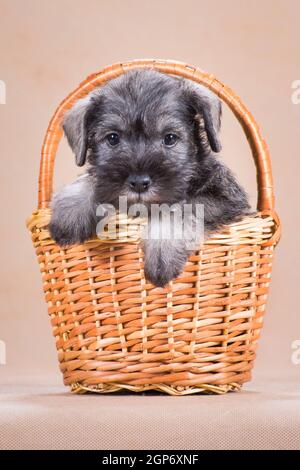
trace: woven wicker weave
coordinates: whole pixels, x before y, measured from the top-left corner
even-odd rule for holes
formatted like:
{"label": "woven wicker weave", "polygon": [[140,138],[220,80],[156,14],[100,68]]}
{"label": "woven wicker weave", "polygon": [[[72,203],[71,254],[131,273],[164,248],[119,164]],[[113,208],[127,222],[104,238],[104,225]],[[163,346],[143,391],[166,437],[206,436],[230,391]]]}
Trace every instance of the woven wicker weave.
{"label": "woven wicker weave", "polygon": [[[79,87],[62,102],[51,121],[43,144],[40,172],[38,209],[28,221],[43,278],[45,296],[58,352],[60,368],[64,376],[64,383],[79,393],[90,391],[102,393],[126,389],[138,392],[153,389],[176,395],[204,392],[222,393],[239,389],[244,382],[250,380],[258,340],[264,315],[272,265],[273,251],[280,235],[280,223],[275,213],[271,167],[267,147],[253,118],[237,96],[214,77],[194,67],[177,62],[158,60],[140,60],[128,63],[116,64],[88,77]],[[182,76],[207,86],[228,104],[242,125],[250,144],[257,169],[258,193],[258,210],[256,214],[226,228],[223,232],[212,237],[190,258],[182,275],[163,289],[155,287],[145,280],[143,269],[143,256],[138,241],[138,232],[131,231],[131,237],[104,241],[97,239],[62,250],[50,237],[47,227],[50,217],[49,202],[51,198],[55,155],[62,134],[61,125],[62,116],[75,102],[96,87],[134,67],[151,67],[164,72]]]}

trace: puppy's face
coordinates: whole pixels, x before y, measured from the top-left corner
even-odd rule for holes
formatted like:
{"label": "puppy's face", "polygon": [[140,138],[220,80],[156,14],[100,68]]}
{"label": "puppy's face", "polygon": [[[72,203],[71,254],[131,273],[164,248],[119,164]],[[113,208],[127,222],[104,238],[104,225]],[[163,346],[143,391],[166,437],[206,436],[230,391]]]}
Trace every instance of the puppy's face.
{"label": "puppy's face", "polygon": [[119,196],[126,196],[129,204],[139,202],[147,204],[154,203],[174,203],[185,198],[191,182],[196,176],[201,165],[201,158],[212,150],[220,151],[218,136],[220,124],[220,101],[204,88],[174,77],[150,70],[139,69],[125,74],[113,80],[78,102],[67,114],[64,121],[64,130],[80,167],[88,157],[92,173],[95,177],[96,193],[98,201],[117,205]]}

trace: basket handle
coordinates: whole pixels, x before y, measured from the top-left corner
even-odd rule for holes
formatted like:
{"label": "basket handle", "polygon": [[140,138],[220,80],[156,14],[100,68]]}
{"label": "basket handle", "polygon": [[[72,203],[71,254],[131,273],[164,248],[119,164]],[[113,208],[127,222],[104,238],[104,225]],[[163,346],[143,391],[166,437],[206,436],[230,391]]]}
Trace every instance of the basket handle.
{"label": "basket handle", "polygon": [[39,209],[49,208],[53,187],[53,172],[56,153],[62,134],[61,124],[64,113],[73,106],[76,101],[85,96],[95,88],[133,68],[142,67],[150,67],[162,72],[181,76],[188,79],[193,80],[205,86],[217,95],[230,107],[242,126],[251,148],[257,172],[258,201],[256,206],[259,211],[274,209],[274,198],[272,173],[270,157],[266,142],[262,138],[259,128],[250,112],[232,90],[219,81],[211,74],[204,72],[198,68],[179,62],[164,60],[143,59],[145,60],[136,60],[124,63],[119,63],[106,67],[101,71],[87,77],[59,106],[50,121],[42,147],[40,167],[38,205]]}

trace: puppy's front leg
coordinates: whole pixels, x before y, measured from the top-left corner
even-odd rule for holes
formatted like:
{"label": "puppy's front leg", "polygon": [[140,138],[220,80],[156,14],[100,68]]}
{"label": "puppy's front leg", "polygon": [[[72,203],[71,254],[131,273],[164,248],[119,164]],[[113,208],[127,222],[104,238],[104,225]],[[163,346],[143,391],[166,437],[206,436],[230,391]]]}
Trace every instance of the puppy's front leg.
{"label": "puppy's front leg", "polygon": [[145,265],[145,277],[155,285],[162,287],[166,285],[169,281],[179,276],[183,270],[189,255],[199,248],[204,238],[204,229],[203,208],[200,203],[197,207],[191,200],[188,204],[184,203],[177,204],[172,207],[171,211],[167,217],[159,217],[151,218],[147,229],[143,244]]}
{"label": "puppy's front leg", "polygon": [[172,216],[166,220],[159,218],[151,219],[148,226],[145,238],[143,242],[144,260],[144,265],[145,277],[155,285],[163,288],[168,282],[177,277],[183,270],[188,257],[189,252],[187,248],[186,240],[182,237],[176,237],[175,227],[176,223]]}
{"label": "puppy's front leg", "polygon": [[96,205],[94,199],[93,185],[89,175],[83,175],[71,184],[66,186],[54,196],[51,206],[52,210],[52,216],[49,226],[49,230],[52,237],[60,246],[65,246],[83,242],[95,235],[96,227]]}
{"label": "puppy's front leg", "polygon": [[163,287],[171,280],[179,276],[183,269],[188,257],[188,253],[183,242],[178,240],[144,240],[144,264],[145,278],[158,287]]}

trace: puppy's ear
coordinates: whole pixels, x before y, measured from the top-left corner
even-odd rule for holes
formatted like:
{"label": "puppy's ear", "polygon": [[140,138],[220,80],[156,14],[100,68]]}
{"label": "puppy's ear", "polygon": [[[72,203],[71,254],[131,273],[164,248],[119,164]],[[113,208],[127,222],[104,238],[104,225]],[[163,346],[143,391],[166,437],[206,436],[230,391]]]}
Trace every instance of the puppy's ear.
{"label": "puppy's ear", "polygon": [[69,144],[75,155],[76,159],[76,164],[79,166],[83,166],[86,160],[86,156],[88,148],[87,121],[87,116],[89,108],[91,104],[91,96],[87,96],[87,97],[79,100],[65,115],[63,121],[63,128]]}
{"label": "puppy's ear", "polygon": [[185,80],[186,89],[190,103],[194,109],[197,117],[197,115],[203,118],[206,135],[212,151],[216,152],[220,152],[222,147],[221,146],[219,135],[221,125],[222,105],[220,99],[213,93],[205,87],[194,82]]}

